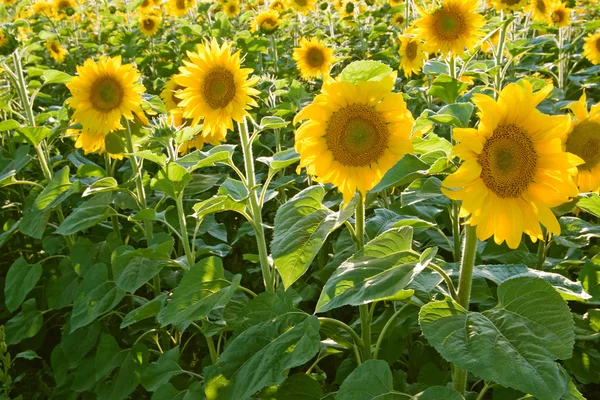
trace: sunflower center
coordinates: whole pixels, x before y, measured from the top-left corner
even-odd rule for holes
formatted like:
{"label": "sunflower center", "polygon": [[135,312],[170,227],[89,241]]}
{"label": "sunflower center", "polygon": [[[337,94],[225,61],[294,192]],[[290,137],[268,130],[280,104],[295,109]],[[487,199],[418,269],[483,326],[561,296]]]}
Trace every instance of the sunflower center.
{"label": "sunflower center", "polygon": [[231,4],[229,7],[229,9],[230,13],[234,13],[236,10],[236,6],[235,4]]}
{"label": "sunflower center", "polygon": [[302,6],[302,7],[307,5],[307,0],[294,0],[295,2],[298,6]]}
{"label": "sunflower center", "polygon": [[463,29],[464,24],[462,16],[445,9],[440,9],[434,13],[435,21],[436,33],[443,39],[455,39],[459,36]]}
{"label": "sunflower center", "polygon": [[148,0],[143,0],[142,4],[140,4],[142,5],[140,6],[144,8],[149,6],[150,5],[150,1]]}
{"label": "sunflower center", "polygon": [[270,31],[274,30],[277,26],[277,21],[274,19],[270,17],[268,17],[264,19],[261,24],[261,28],[266,31]]}
{"label": "sunflower center", "polygon": [[59,48],[57,44],[58,43],[52,43],[50,47],[53,52],[58,53],[60,49]]}
{"label": "sunflower center", "polygon": [[212,109],[217,109],[224,108],[235,98],[236,88],[233,73],[222,67],[216,67],[208,73],[205,79],[203,87],[203,95],[204,99]]}
{"label": "sunflower center", "polygon": [[509,6],[513,6],[519,3],[520,3],[521,0],[501,0],[501,3],[506,5]]}
{"label": "sunflower center", "polygon": [[578,156],[584,160],[585,164],[579,166],[580,169],[591,169],[600,163],[600,122],[596,122],[587,120],[578,123],[569,135],[566,142],[566,150]]}
{"label": "sunflower center", "polygon": [[600,53],[600,38],[596,40],[595,44],[597,51],[599,51]]}
{"label": "sunflower center", "polygon": [[106,76],[99,79],[92,85],[91,90],[90,101],[94,109],[104,112],[108,112],[121,106],[124,95],[123,89],[118,81],[111,77]]}
{"label": "sunflower center", "polygon": [[149,31],[153,30],[155,23],[153,19],[151,18],[147,18],[143,20],[143,25],[145,29]]}
{"label": "sunflower center", "polygon": [[383,154],[387,146],[389,133],[385,119],[370,106],[363,104],[351,104],[332,114],[328,122],[325,136],[327,145],[336,160],[344,165],[357,167],[366,166],[378,160]]}
{"label": "sunflower center", "polygon": [[536,8],[539,12],[544,13],[546,12],[546,5],[544,0],[537,0],[536,4]]}
{"label": "sunflower center", "polygon": [[307,63],[312,67],[316,68],[321,67],[324,61],[324,56],[321,50],[317,48],[310,48],[307,53],[306,58]]}
{"label": "sunflower center", "polygon": [[63,0],[58,3],[58,9],[60,10],[64,10],[69,7],[71,5],[69,1]]}
{"label": "sunflower center", "polygon": [[481,177],[487,188],[502,198],[514,198],[519,196],[533,180],[537,161],[537,156],[532,141],[523,129],[513,124],[500,125],[494,130],[493,134],[486,142],[478,159],[482,169]]}
{"label": "sunflower center", "polygon": [[177,8],[180,10],[185,10],[186,8],[185,0],[177,0],[176,3]]}
{"label": "sunflower center", "polygon": [[395,17],[395,22],[396,24],[400,24],[404,23],[405,19],[403,15],[399,14]]}
{"label": "sunflower center", "polygon": [[551,17],[553,21],[553,22],[558,23],[562,22],[564,19],[565,15],[563,11],[561,10],[557,10],[552,13]]}
{"label": "sunflower center", "polygon": [[418,46],[417,42],[410,40],[412,41],[409,41],[406,47],[406,56],[409,60],[413,60],[416,58],[417,54],[417,50]]}

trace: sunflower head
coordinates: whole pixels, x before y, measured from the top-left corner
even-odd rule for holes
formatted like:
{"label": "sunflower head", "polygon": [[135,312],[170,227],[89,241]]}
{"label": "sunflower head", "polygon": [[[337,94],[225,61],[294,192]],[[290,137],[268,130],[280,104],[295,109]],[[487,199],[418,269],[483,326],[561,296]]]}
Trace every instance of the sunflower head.
{"label": "sunflower head", "polygon": [[591,63],[595,65],[600,64],[600,31],[594,34],[590,33],[586,39],[583,48],[584,51],[583,54]]}
{"label": "sunflower head", "polygon": [[600,102],[592,106],[588,112],[585,91],[578,101],[572,102],[567,106],[573,113],[574,117],[572,121],[571,127],[564,139],[565,147],[566,151],[571,153],[581,158],[585,162],[577,167],[576,182],[581,192],[600,191]]}
{"label": "sunflower head", "polygon": [[271,34],[277,30],[281,23],[281,20],[278,12],[274,10],[269,10],[258,13],[255,18],[252,22],[251,31],[255,32],[259,31],[266,34]]}
{"label": "sunflower head", "polygon": [[62,45],[55,39],[49,39],[45,44],[46,49],[48,50],[51,56],[56,62],[61,63],[64,61],[65,57],[68,53],[68,51],[62,47]]}
{"label": "sunflower head", "polygon": [[225,43],[220,47],[214,38],[211,42],[207,42],[199,46],[197,52],[187,52],[189,60],[185,60],[179,74],[175,76],[175,83],[185,88],[176,95],[181,101],[178,106],[183,108],[183,117],[191,119],[194,126],[203,121],[202,135],[205,141],[215,143],[225,140],[227,130],[233,130],[233,121],[242,122],[251,106],[258,106],[253,97],[259,93],[253,86],[258,82],[258,78],[249,78],[252,69],[241,68],[240,52],[232,53],[230,45]]}
{"label": "sunflower head", "polygon": [[412,151],[411,134],[414,119],[407,109],[401,94],[392,92],[396,77],[394,72],[377,81],[361,81],[356,83],[332,79],[324,83],[320,94],[316,96],[313,102],[296,115],[294,122],[304,121],[295,133],[295,148],[301,158],[299,168],[306,167],[308,174],[313,175],[318,182],[335,184],[343,195],[345,204],[349,203],[357,190],[364,195],[378,183],[386,172],[406,153]]}
{"label": "sunflower head", "polygon": [[317,0],[289,0],[289,6],[296,11],[301,13],[304,14],[308,14],[308,12],[312,10],[314,11],[316,7],[316,4]]}
{"label": "sunflower head", "polygon": [[166,107],[167,111],[170,111],[178,109],[178,106],[181,101],[176,95],[184,88],[175,81],[175,75],[168,80],[160,94],[160,96],[164,103]]}
{"label": "sunflower head", "polygon": [[403,70],[405,77],[409,78],[414,73],[419,73],[423,65],[427,55],[424,51],[424,46],[422,41],[418,37],[401,36],[400,39],[399,55],[401,56],[400,68]]}
{"label": "sunflower head", "polygon": [[551,0],[532,0],[529,7],[529,11],[532,15],[532,19],[535,21],[546,22],[550,21]]}
{"label": "sunflower head", "polygon": [[388,3],[392,8],[397,6],[401,4],[403,4],[403,0],[388,0]]}
{"label": "sunflower head", "polygon": [[529,0],[493,0],[492,3],[494,7],[497,11],[501,11],[505,10],[512,11],[518,11],[522,10],[527,5]]}
{"label": "sunflower head", "polygon": [[7,55],[12,53],[16,48],[18,44],[16,39],[13,34],[6,30],[0,27],[0,55]]}
{"label": "sunflower head", "polygon": [[301,74],[304,79],[309,79],[315,77],[319,77],[328,76],[333,56],[333,50],[326,47],[324,43],[315,38],[311,38],[309,39],[302,39],[298,48],[294,49],[293,57]]}
{"label": "sunflower head", "polygon": [[272,0],[269,5],[269,9],[277,11],[278,13],[282,13],[287,9],[288,5],[286,0]]}
{"label": "sunflower head", "polygon": [[393,15],[392,20],[392,24],[399,27],[404,25],[405,23],[405,18],[403,14],[401,13],[397,13]]}
{"label": "sunflower head", "polygon": [[570,15],[572,10],[568,8],[562,3],[558,3],[553,6],[550,15],[550,17],[554,25],[560,28],[570,25]]}
{"label": "sunflower head", "polygon": [[140,30],[145,37],[150,37],[156,34],[159,30],[162,19],[161,15],[157,12],[149,12],[140,14],[139,22]]}
{"label": "sunflower head", "polygon": [[222,8],[224,12],[229,18],[233,18],[238,15],[241,11],[239,2],[236,0],[230,0],[222,6]]}
{"label": "sunflower head", "polygon": [[52,4],[46,1],[42,0],[38,1],[33,4],[33,11],[34,15],[43,16],[49,16],[51,15],[53,11]]}
{"label": "sunflower head", "polygon": [[75,0],[54,0],[54,8],[56,12],[60,12],[67,13],[69,9],[73,9],[75,8],[77,4],[76,4]]}
{"label": "sunflower head", "polygon": [[492,234],[497,245],[505,241],[511,249],[517,248],[521,240],[522,233],[526,233],[534,240],[543,238],[540,222],[553,234],[560,234],[560,226],[551,209],[577,196],[578,191],[571,175],[574,169],[583,160],[564,151],[561,139],[570,126],[569,115],[553,116],[545,115],[535,108],[549,94],[553,87],[548,85],[535,94],[528,81],[506,85],[497,100],[482,94],[474,94],[473,101],[479,110],[478,114],[480,121],[477,129],[454,129],[453,137],[458,143],[452,152],[465,161],[456,172],[443,181],[443,192],[452,199],[462,200],[460,217],[469,217],[467,224],[477,227],[477,235],[480,240],[487,240]]}
{"label": "sunflower head", "polygon": [[185,16],[191,8],[192,9],[195,5],[195,0],[169,0],[168,4],[170,13],[174,16],[179,17]]}

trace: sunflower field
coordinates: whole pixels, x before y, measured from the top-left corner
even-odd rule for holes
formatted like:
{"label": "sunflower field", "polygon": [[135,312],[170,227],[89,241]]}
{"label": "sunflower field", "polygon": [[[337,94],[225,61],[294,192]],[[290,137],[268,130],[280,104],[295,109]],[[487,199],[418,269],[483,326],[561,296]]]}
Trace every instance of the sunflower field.
{"label": "sunflower field", "polygon": [[167,400],[600,400],[600,1],[596,0],[125,0],[0,0],[0,400],[113,400],[136,399]]}

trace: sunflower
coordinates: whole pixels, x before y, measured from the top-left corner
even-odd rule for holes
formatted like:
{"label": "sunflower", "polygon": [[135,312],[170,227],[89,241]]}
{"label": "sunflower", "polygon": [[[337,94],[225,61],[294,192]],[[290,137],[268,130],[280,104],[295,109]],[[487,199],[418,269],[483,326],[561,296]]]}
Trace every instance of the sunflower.
{"label": "sunflower", "polygon": [[252,87],[258,82],[258,77],[248,78],[252,70],[245,68],[241,68],[240,52],[231,53],[231,48],[229,44],[225,44],[220,47],[214,38],[211,43],[207,42],[199,46],[197,53],[188,52],[189,61],[184,61],[185,66],[180,67],[180,74],[176,75],[175,82],[185,88],[177,96],[182,100],[178,105],[184,109],[183,117],[192,119],[192,125],[197,125],[202,119],[203,123],[202,135],[207,142],[225,141],[227,130],[233,130],[233,120],[241,122],[251,106],[257,106],[256,101],[251,97],[260,93]]}
{"label": "sunflower", "polygon": [[392,20],[392,24],[396,26],[403,26],[405,23],[405,18],[403,14],[401,13],[397,13],[393,15]]}
{"label": "sunflower", "polygon": [[5,6],[9,6],[13,5],[16,1],[17,0],[2,0],[2,2]]}
{"label": "sunflower", "polygon": [[168,4],[170,12],[173,16],[180,17],[185,16],[191,8],[192,9],[195,5],[195,0],[169,0]]}
{"label": "sunflower", "polygon": [[550,0],[532,0],[528,11],[532,13],[532,18],[534,21],[547,22],[550,18],[550,9],[551,5]]}
{"label": "sunflower", "polygon": [[441,6],[428,13],[420,9],[421,16],[415,23],[417,34],[423,38],[430,52],[450,53],[453,55],[458,55],[462,54],[465,48],[470,49],[476,45],[478,41],[484,34],[481,29],[485,23],[484,17],[477,12],[478,2],[469,0],[445,0]]}
{"label": "sunflower", "polygon": [[[220,144],[220,141],[213,137],[211,138],[205,138],[202,134],[198,134],[191,139],[181,144],[178,149],[178,152],[182,154],[186,153],[194,149],[202,149],[205,144],[207,139],[209,140],[208,144],[216,145]],[[191,125],[192,121],[183,117],[183,111],[181,108],[170,110],[168,118],[169,124],[177,129],[180,129],[187,126]]]}
{"label": "sunflower", "polygon": [[141,108],[142,94],[146,89],[139,83],[140,75],[132,64],[121,64],[121,56],[115,57],[103,57],[96,63],[90,59],[86,60],[83,65],[77,67],[78,76],[74,77],[67,85],[73,96],[67,101],[71,107],[76,108],[72,118],[80,122],[84,132],[92,132],[96,135],[106,135],[112,131],[124,129],[121,123],[121,116],[129,120],[134,120],[134,113],[143,121],[147,122]]}
{"label": "sunflower", "polygon": [[364,195],[378,183],[386,172],[401,159],[403,155],[412,151],[411,132],[414,120],[404,101],[401,93],[392,93],[397,74],[393,73],[380,81],[360,82],[356,85],[351,83],[337,80],[329,80],[322,86],[322,93],[316,96],[313,102],[296,115],[294,122],[306,120],[297,130],[295,136],[295,148],[301,158],[299,168],[306,167],[308,174],[315,176],[316,181],[335,184],[343,195],[344,203],[348,204],[357,189]]}
{"label": "sunflower", "polygon": [[403,71],[406,78],[408,78],[414,73],[419,73],[427,56],[424,50],[424,46],[422,42],[419,38],[415,37],[401,36],[400,41],[399,54],[401,57],[400,67]]}
{"label": "sunflower", "polygon": [[317,0],[289,0],[289,6],[296,11],[301,13],[304,14],[308,14],[308,12],[315,9],[316,4]]}
{"label": "sunflower", "polygon": [[64,61],[65,57],[69,52],[61,46],[60,42],[54,39],[49,39],[45,44],[46,49],[48,50],[51,56],[56,62],[61,63]]}
{"label": "sunflower", "polygon": [[239,14],[241,10],[240,7],[239,2],[235,0],[231,0],[224,5],[223,4],[223,9],[224,13],[230,18],[233,18]]}
{"label": "sunflower", "polygon": [[570,16],[572,9],[568,8],[562,3],[557,3],[553,5],[551,10],[550,17],[552,21],[557,27],[562,28],[570,24]]}
{"label": "sunflower", "polygon": [[480,121],[478,129],[454,129],[454,139],[461,143],[455,146],[453,152],[465,161],[458,170],[443,181],[443,192],[453,200],[462,200],[460,216],[471,218],[465,223],[476,227],[477,237],[483,241],[493,235],[497,245],[505,241],[512,250],[518,247],[523,233],[528,234],[534,241],[542,238],[541,222],[551,234],[560,234],[560,226],[551,209],[578,195],[578,191],[571,175],[572,169],[583,161],[577,157],[563,151],[561,139],[569,129],[570,119],[569,115],[553,116],[545,115],[535,108],[551,91],[554,86],[548,85],[534,94],[531,84],[525,80],[505,86],[497,100],[482,94],[474,94],[473,101],[478,108]]}
{"label": "sunflower", "polygon": [[139,7],[140,8],[142,12],[147,9],[150,9],[161,5],[161,0],[143,0]]}
{"label": "sunflower", "polygon": [[123,159],[123,154],[122,150],[114,153],[108,149],[106,144],[107,140],[105,135],[84,130],[74,129],[67,129],[66,136],[72,137],[75,141],[75,147],[83,149],[85,154],[96,152],[103,154],[107,152],[110,157],[114,159]]}
{"label": "sunflower", "polygon": [[586,102],[586,96],[584,92],[579,100],[571,103],[567,107],[573,112],[574,116],[570,129],[564,140],[566,151],[574,154],[582,159],[585,163],[578,166],[575,179],[581,192],[587,192],[591,191],[598,192],[600,189],[600,102],[592,106],[588,113]]}
{"label": "sunflower", "polygon": [[283,13],[288,7],[287,2],[284,0],[273,0],[269,5],[269,9],[277,11],[279,13]]}
{"label": "sunflower", "polygon": [[70,8],[75,8],[76,6],[75,0],[54,0],[54,7],[56,12],[65,12]]}
{"label": "sunflower", "polygon": [[10,37],[9,36],[5,34],[4,30],[0,28],[0,49],[2,49],[9,44],[10,41]]}
{"label": "sunflower", "polygon": [[583,48],[584,51],[583,54],[591,63],[595,65],[600,64],[600,32],[593,34],[590,33],[586,39]]}
{"label": "sunflower", "polygon": [[397,6],[401,4],[403,4],[403,0],[388,0],[388,3],[392,8]]}
{"label": "sunflower", "polygon": [[325,44],[316,38],[305,39],[303,38],[300,42],[300,47],[294,49],[293,58],[301,75],[305,79],[307,79],[327,76],[329,73],[333,56],[333,49],[327,48]]}
{"label": "sunflower", "polygon": [[264,33],[269,34],[273,33],[278,28],[281,23],[281,20],[277,11],[273,10],[264,11],[257,14],[255,18],[252,22],[251,31],[254,32],[260,31]]}
{"label": "sunflower", "polygon": [[38,1],[33,4],[33,11],[34,15],[43,15],[47,16],[51,15],[53,10],[52,5],[52,4],[46,1],[42,0]]}
{"label": "sunflower", "polygon": [[509,11],[521,11],[528,4],[529,0],[491,0],[494,7],[498,12],[506,10]]}
{"label": "sunflower", "polygon": [[149,37],[153,36],[158,32],[160,25],[162,21],[162,17],[156,10],[151,12],[146,12],[140,14],[139,22],[140,30],[144,36]]}
{"label": "sunflower", "polygon": [[177,84],[175,80],[176,76],[172,76],[166,84],[160,94],[160,96],[164,103],[166,107],[167,111],[171,112],[173,110],[178,109],[178,106],[181,101],[176,95],[178,93],[183,89],[184,89],[181,85]]}

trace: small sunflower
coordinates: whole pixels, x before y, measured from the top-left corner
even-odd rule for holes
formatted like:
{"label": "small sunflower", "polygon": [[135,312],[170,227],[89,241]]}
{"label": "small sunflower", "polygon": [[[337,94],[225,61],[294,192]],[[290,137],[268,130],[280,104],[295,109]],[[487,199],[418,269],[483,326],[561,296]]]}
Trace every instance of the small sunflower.
{"label": "small sunflower", "polygon": [[264,11],[257,14],[255,18],[252,22],[251,31],[255,32],[259,31],[268,34],[270,34],[276,31],[281,23],[281,20],[278,12],[274,10]]}
{"label": "small sunflower", "polygon": [[463,53],[465,48],[469,49],[473,48],[484,34],[481,29],[485,23],[484,17],[477,12],[478,2],[469,0],[445,0],[441,6],[428,13],[422,10],[420,11],[421,16],[415,23],[417,34],[423,38],[430,52],[450,53],[454,55],[459,55]]}
{"label": "small sunflower", "polygon": [[402,0],[388,0],[388,3],[392,8],[397,6],[401,4],[403,4],[404,1]]}
{"label": "small sunflower", "polygon": [[49,16],[52,14],[53,10],[52,4],[46,1],[42,0],[38,1],[33,4],[33,11],[34,15],[40,15]]}
{"label": "small sunflower", "polygon": [[269,5],[269,9],[277,11],[279,13],[283,13],[288,7],[288,3],[284,0],[273,0]]}
{"label": "small sunflower", "polygon": [[75,0],[54,0],[54,8],[56,12],[66,12],[69,8],[73,9],[77,6]]}
{"label": "small sunflower", "polygon": [[224,12],[229,18],[233,18],[238,15],[241,11],[239,2],[235,0],[230,0],[230,1],[223,5],[222,8]]}
{"label": "small sunflower", "polygon": [[512,11],[521,11],[528,4],[529,0],[492,0],[492,3],[495,9],[500,12],[505,10]]}
{"label": "small sunflower", "polygon": [[397,13],[392,16],[392,24],[399,27],[404,25],[405,23],[405,18],[403,14],[401,13]]}
{"label": "small sunflower", "polygon": [[46,49],[48,50],[51,56],[56,62],[61,63],[64,61],[65,57],[68,53],[68,51],[62,47],[62,45],[55,39],[49,39],[45,44]]}
{"label": "small sunflower", "polygon": [[418,74],[422,68],[427,55],[424,51],[424,46],[422,42],[419,38],[415,37],[402,36],[400,39],[399,55],[401,56],[400,68],[403,70],[405,77],[409,78],[413,73]]}
{"label": "small sunflower", "polygon": [[194,126],[203,120],[202,136],[207,142],[225,141],[227,130],[233,130],[233,121],[241,122],[251,106],[257,106],[256,101],[251,97],[260,93],[252,87],[259,81],[257,77],[249,78],[252,69],[241,68],[240,51],[232,54],[230,44],[225,44],[220,47],[214,38],[212,41],[199,46],[197,53],[187,52],[189,59],[184,61],[184,66],[180,68],[180,74],[176,75],[175,82],[185,88],[177,96],[182,100],[178,105],[184,109],[183,117],[191,119]]}
{"label": "small sunflower", "polygon": [[462,200],[460,217],[470,217],[466,224],[476,227],[477,237],[483,241],[493,235],[497,245],[505,241],[512,250],[518,247],[524,232],[534,240],[543,238],[540,223],[552,234],[560,234],[560,226],[551,209],[564,203],[577,196],[578,191],[571,175],[572,171],[582,160],[571,154],[563,151],[561,139],[569,129],[571,118],[567,115],[553,116],[545,115],[535,108],[551,91],[554,86],[548,85],[534,94],[531,84],[525,80],[505,86],[497,100],[482,94],[474,94],[473,101],[479,110],[480,123],[477,129],[467,128],[454,130],[454,139],[459,142],[454,148],[453,153],[465,161],[459,169],[443,181],[443,192],[453,200]]}
{"label": "small sunflower", "polygon": [[551,4],[550,0],[532,0],[528,11],[532,13],[532,18],[534,21],[545,22],[549,21],[550,17],[550,12]]}
{"label": "small sunflower", "polygon": [[311,11],[315,10],[317,0],[289,0],[289,6],[296,11],[303,14],[308,14],[309,11]]}
{"label": "small sunflower", "polygon": [[161,0],[143,0],[139,7],[142,12],[145,10],[160,6],[161,2]]}
{"label": "small sunflower", "polygon": [[550,17],[552,21],[557,27],[562,28],[570,24],[570,15],[572,10],[566,7],[564,3],[556,3],[551,10]]}
{"label": "small sunflower", "polygon": [[300,42],[300,47],[294,49],[293,58],[302,77],[306,79],[328,76],[331,66],[333,55],[333,49],[327,48],[325,44],[316,38],[311,38],[309,39],[302,39]]}
{"label": "small sunflower", "polygon": [[357,86],[349,82],[330,80],[324,83],[320,94],[294,118],[294,123],[305,120],[295,133],[295,148],[301,158],[299,168],[306,167],[308,174],[313,175],[318,182],[335,184],[343,195],[344,203],[348,204],[357,190],[364,195],[378,183],[386,172],[406,154],[412,151],[411,133],[414,119],[406,107],[402,94],[392,92],[396,77],[394,73],[379,81],[359,82]]}
{"label": "small sunflower", "polygon": [[190,9],[192,9],[195,5],[195,0],[169,0],[168,6],[169,6],[170,13],[174,16],[178,17],[182,17],[186,15]]}
{"label": "small sunflower", "polygon": [[8,45],[10,41],[10,37],[9,36],[5,34],[4,30],[0,28],[0,49],[1,49]]}
{"label": "small sunflower", "polygon": [[600,64],[600,32],[593,34],[590,33],[586,39],[583,48],[584,51],[583,54],[591,63],[595,65]]}
{"label": "small sunflower", "polygon": [[573,112],[574,116],[569,132],[564,138],[565,147],[567,152],[574,154],[582,159],[585,163],[578,166],[575,180],[581,192],[598,192],[600,189],[600,103],[591,106],[590,112],[587,111],[586,96],[584,92],[579,100],[571,103],[567,107]]}
{"label": "small sunflower", "polygon": [[178,105],[182,101],[175,95],[185,88],[178,84],[177,84],[175,80],[176,76],[172,76],[166,84],[160,94],[160,96],[169,112],[173,110],[178,109]]}
{"label": "small sunflower", "polygon": [[132,64],[122,64],[121,57],[102,57],[97,63],[90,59],[86,60],[83,65],[77,67],[78,76],[74,77],[71,82],[66,84],[73,96],[66,102],[75,109],[73,119],[79,121],[83,127],[83,131],[93,132],[98,135],[106,135],[112,131],[124,129],[121,123],[121,118],[124,117],[129,120],[134,120],[134,112],[142,121],[146,121],[141,106],[142,94],[146,89],[139,83],[140,75]]}
{"label": "small sunflower", "polygon": [[139,22],[140,30],[144,36],[149,37],[153,36],[158,32],[162,19],[161,15],[156,12],[151,12],[147,13],[143,13],[140,15]]}

